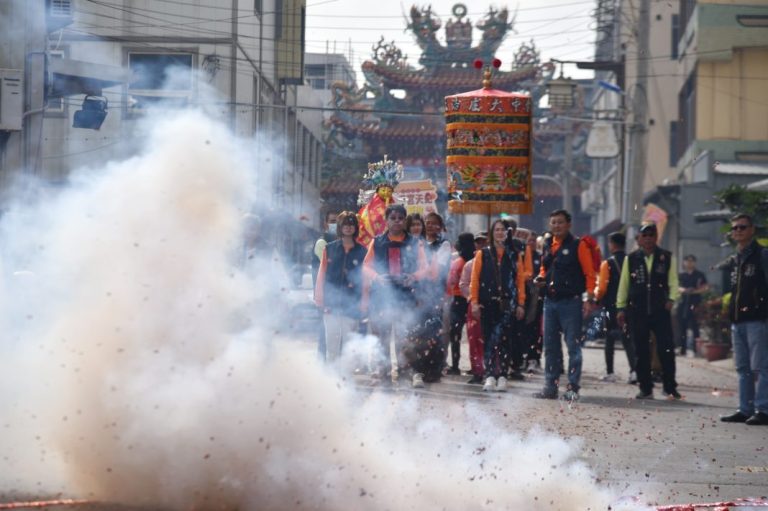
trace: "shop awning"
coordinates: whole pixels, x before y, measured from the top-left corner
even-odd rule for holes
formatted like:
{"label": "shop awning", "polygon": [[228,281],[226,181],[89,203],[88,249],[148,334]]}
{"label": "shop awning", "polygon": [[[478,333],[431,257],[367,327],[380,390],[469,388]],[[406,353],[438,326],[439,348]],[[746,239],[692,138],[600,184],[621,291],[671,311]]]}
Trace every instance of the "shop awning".
{"label": "shop awning", "polygon": [[694,221],[698,223],[718,221],[726,221],[734,214],[731,210],[727,209],[721,209],[719,210],[713,210],[694,213],[693,214]]}
{"label": "shop awning", "polygon": [[48,61],[48,97],[57,97],[83,94],[101,96],[103,89],[130,82],[133,71],[125,68],[69,59],[61,59],[55,58]]}

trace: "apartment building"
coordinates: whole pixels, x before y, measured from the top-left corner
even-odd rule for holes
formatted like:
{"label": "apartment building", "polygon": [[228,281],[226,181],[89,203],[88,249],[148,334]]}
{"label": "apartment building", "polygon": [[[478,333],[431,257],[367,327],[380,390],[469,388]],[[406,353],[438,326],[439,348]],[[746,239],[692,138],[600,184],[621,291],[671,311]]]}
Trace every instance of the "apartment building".
{"label": "apartment building", "polygon": [[[7,184],[18,171],[34,174],[55,186],[66,182],[72,169],[121,155],[138,122],[156,103],[169,107],[204,106],[224,118],[236,135],[269,146],[279,157],[260,160],[256,173],[264,206],[289,213],[307,228],[320,228],[318,186],[323,150],[319,123],[296,112],[298,90],[303,82],[305,0],[99,0],[11,0],[0,3],[0,66],[3,89],[0,131],[0,183]],[[82,109],[87,96],[93,108],[106,104],[106,115],[98,130],[73,127],[74,113]],[[5,87],[8,83],[19,85],[12,101]]]}

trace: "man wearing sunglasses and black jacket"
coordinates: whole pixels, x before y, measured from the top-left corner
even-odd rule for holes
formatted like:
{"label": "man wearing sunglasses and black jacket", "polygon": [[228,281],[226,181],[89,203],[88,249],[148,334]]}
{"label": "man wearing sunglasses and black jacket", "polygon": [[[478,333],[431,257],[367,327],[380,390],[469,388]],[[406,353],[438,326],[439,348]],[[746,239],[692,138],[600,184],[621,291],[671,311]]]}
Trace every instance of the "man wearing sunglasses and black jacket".
{"label": "man wearing sunglasses and black jacket", "polygon": [[739,408],[736,413],[719,418],[724,422],[746,423],[748,425],[768,425],[768,327],[766,321],[768,317],[768,250],[756,242],[755,235],[755,228],[752,218],[746,214],[737,214],[731,218],[731,238],[736,243],[737,253],[731,257],[729,266],[731,270],[731,299],[729,305],[729,314],[732,324],[731,331],[734,350],[734,358],[739,384]]}

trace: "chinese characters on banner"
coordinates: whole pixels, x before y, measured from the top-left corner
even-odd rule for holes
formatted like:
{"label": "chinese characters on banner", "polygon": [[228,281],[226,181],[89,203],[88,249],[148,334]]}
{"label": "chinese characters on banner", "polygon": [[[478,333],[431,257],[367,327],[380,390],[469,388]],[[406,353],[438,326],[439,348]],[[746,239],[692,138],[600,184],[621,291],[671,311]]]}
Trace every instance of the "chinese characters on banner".
{"label": "chinese characters on banner", "polygon": [[501,214],[528,214],[532,212],[531,146],[532,142],[531,130],[532,108],[531,97],[525,94],[511,93],[489,88],[469,92],[445,97],[445,106],[447,145],[446,162],[450,212],[456,213]]}
{"label": "chinese characters on banner", "polygon": [[395,195],[400,203],[405,205],[408,214],[417,213],[423,216],[428,213],[437,211],[436,203],[437,195],[437,191],[431,180],[419,180],[415,181],[404,181],[399,183],[395,189]]}

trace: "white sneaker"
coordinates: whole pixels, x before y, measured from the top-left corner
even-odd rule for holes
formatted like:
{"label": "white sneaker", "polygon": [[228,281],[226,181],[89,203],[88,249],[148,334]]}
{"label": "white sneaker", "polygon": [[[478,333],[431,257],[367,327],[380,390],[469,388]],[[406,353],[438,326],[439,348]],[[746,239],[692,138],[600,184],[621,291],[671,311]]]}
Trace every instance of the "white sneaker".
{"label": "white sneaker", "polygon": [[528,360],[527,363],[527,372],[530,374],[534,374],[539,372],[540,366],[540,365],[538,360]]}
{"label": "white sneaker", "polygon": [[635,371],[631,371],[629,376],[628,379],[627,383],[632,385],[637,384],[637,376]]}
{"label": "white sneaker", "polygon": [[483,387],[483,391],[488,392],[495,390],[496,386],[496,379],[493,377],[487,377],[484,383]]}
{"label": "white sneaker", "polygon": [[504,376],[500,376],[497,381],[495,390],[498,392],[506,392],[507,390],[507,380]]}
{"label": "white sneaker", "polygon": [[578,392],[571,390],[567,390],[564,395],[564,399],[567,401],[572,402],[578,401],[580,397],[578,393]]}
{"label": "white sneaker", "polygon": [[415,373],[412,378],[412,387],[415,388],[424,388],[423,374],[419,373]]}
{"label": "white sneaker", "polygon": [[612,374],[607,374],[601,377],[600,381],[608,383],[614,383],[618,380],[617,379],[616,375],[611,373]]}

